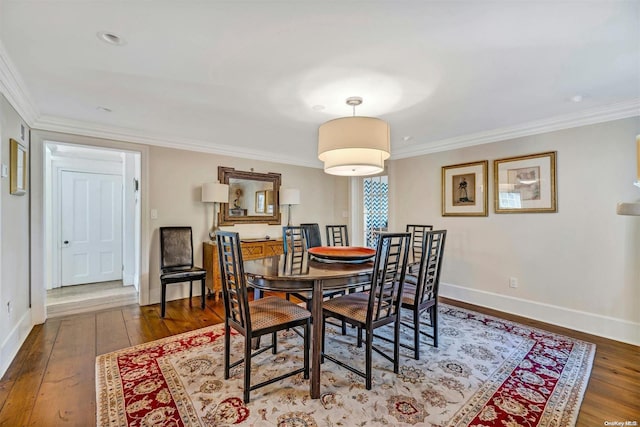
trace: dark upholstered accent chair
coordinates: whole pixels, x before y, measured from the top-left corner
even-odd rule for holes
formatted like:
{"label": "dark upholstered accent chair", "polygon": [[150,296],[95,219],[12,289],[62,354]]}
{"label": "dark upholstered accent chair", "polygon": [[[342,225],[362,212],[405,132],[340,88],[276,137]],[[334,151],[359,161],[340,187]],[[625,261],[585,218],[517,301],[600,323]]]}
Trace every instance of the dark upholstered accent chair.
{"label": "dark upholstered accent chair", "polygon": [[[230,369],[244,362],[244,403],[249,402],[250,391],[274,383],[290,376],[302,373],[305,379],[309,379],[310,318],[312,314],[307,310],[282,298],[271,296],[255,300],[249,301],[243,263],[242,252],[238,233],[219,231],[216,236],[218,251],[218,260],[220,268],[225,309],[224,378],[228,379],[230,375]],[[271,348],[273,354],[277,354],[277,332],[299,326],[303,326],[304,354],[304,366],[251,386],[251,361],[253,357]],[[244,336],[244,358],[231,363],[230,358],[230,339],[231,327]],[[271,344],[252,352],[251,342],[253,338],[258,338],[267,334],[273,335]]]}
{"label": "dark upholstered accent chair", "polygon": [[322,246],[322,242],[320,230],[318,223],[305,223],[299,225],[307,230],[307,247],[309,248]]}
{"label": "dark upholstered accent chair", "polygon": [[423,242],[425,238],[425,233],[434,229],[432,225],[428,225],[406,224],[406,232],[411,233],[411,243],[410,260],[410,264],[419,263],[422,252],[423,246]]}
{"label": "dark upholstered accent chair", "polygon": [[[422,242],[421,259],[418,267],[410,274],[406,274],[402,300],[402,307],[412,312],[413,324],[402,322],[406,326],[412,328],[414,332],[414,343],[413,347],[405,345],[405,347],[414,349],[414,359],[419,360],[420,333],[433,339],[434,347],[438,347],[438,291],[446,237],[446,230],[426,231]],[[432,336],[424,331],[420,330],[420,315],[429,310],[429,320],[433,330]]]}
{"label": "dark upholstered accent chair", "polygon": [[349,239],[348,234],[347,225],[326,225],[326,229],[327,243],[328,246],[349,246]]}
{"label": "dark upholstered accent chair", "polygon": [[[358,328],[358,346],[361,346],[362,335],[360,330],[365,330],[365,371],[363,372],[332,356],[325,353],[325,330],[326,324],[323,324],[323,357],[365,378],[366,389],[370,390],[372,386],[372,349],[393,363],[395,373],[399,373],[399,345],[400,323],[399,317],[403,282],[404,284],[409,249],[410,233],[381,233],[379,238],[370,288],[367,292],[361,292],[353,293],[331,299],[323,303],[323,322],[329,317],[333,317],[351,324]],[[390,356],[377,347],[373,346],[373,334],[375,329],[388,324],[394,324],[394,345],[393,356]]]}
{"label": "dark upholstered accent chair", "polygon": [[176,227],[160,227],[160,234],[161,260],[161,272],[160,276],[161,286],[161,317],[165,317],[166,307],[166,288],[168,284],[186,282],[190,282],[190,292],[189,292],[190,304],[193,294],[193,281],[201,280],[201,308],[205,309],[205,300],[206,296],[205,289],[206,270],[194,265],[193,254],[192,228],[187,226],[180,226]]}

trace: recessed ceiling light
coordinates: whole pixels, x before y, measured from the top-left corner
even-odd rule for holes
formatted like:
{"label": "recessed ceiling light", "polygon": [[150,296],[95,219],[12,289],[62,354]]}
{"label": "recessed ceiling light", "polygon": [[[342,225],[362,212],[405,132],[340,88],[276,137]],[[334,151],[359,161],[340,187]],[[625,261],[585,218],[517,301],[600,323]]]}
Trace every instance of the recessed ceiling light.
{"label": "recessed ceiling light", "polygon": [[101,31],[97,33],[97,37],[104,42],[108,44],[119,46],[126,44],[125,40],[121,37],[113,33],[105,31]]}
{"label": "recessed ceiling light", "polygon": [[575,103],[578,103],[583,101],[583,96],[581,95],[575,95],[571,97],[570,100]]}
{"label": "recessed ceiling light", "polygon": [[99,106],[95,108],[97,109],[97,110],[102,112],[106,112],[109,113],[113,111],[109,108],[101,106]]}
{"label": "recessed ceiling light", "polygon": [[326,107],[323,105],[314,105],[310,108],[312,108],[312,110],[317,111],[321,111],[325,109]]}
{"label": "recessed ceiling light", "polygon": [[409,135],[405,136],[401,139],[404,139],[402,140],[406,142],[412,139],[413,139],[413,137]]}

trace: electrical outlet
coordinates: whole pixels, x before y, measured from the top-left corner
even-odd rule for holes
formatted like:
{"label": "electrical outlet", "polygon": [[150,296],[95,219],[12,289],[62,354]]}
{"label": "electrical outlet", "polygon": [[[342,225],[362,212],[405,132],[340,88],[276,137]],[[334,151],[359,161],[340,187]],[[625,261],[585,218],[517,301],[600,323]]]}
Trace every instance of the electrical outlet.
{"label": "electrical outlet", "polygon": [[518,279],[515,277],[510,277],[509,280],[509,287],[512,288],[517,288],[518,286]]}

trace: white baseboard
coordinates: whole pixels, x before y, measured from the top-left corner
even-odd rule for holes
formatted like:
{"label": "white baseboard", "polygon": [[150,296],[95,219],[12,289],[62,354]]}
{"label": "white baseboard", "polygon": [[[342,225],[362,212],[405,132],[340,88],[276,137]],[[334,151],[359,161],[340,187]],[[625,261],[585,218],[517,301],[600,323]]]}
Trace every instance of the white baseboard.
{"label": "white baseboard", "polygon": [[610,339],[624,342],[635,345],[640,345],[640,324],[625,320],[537,302],[464,287],[445,283],[441,283],[439,292],[440,296],[481,306],[576,330]]}
{"label": "white baseboard", "polygon": [[11,331],[5,340],[1,345],[0,350],[0,378],[4,375],[30,332],[33,326],[31,319],[31,310],[28,309]]}

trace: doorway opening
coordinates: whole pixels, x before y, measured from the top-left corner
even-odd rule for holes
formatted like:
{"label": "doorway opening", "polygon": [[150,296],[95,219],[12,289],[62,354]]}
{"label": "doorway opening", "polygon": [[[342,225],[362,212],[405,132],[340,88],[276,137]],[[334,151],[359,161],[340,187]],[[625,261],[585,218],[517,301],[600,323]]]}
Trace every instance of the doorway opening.
{"label": "doorway opening", "polygon": [[139,302],[140,252],[140,197],[141,153],[137,152],[57,142],[45,142],[45,231],[46,259],[45,279],[47,317],[51,317],[135,303]]}

